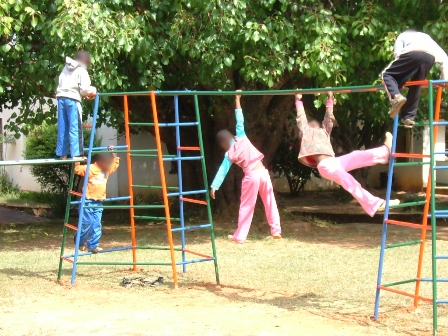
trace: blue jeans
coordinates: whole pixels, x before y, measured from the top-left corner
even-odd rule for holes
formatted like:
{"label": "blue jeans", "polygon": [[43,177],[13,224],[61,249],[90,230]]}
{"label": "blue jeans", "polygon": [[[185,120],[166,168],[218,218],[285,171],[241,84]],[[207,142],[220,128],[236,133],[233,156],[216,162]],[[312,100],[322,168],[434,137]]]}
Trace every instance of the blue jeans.
{"label": "blue jeans", "polygon": [[70,148],[70,153],[72,157],[77,156],[82,156],[84,151],[83,144],[83,139],[82,124],[78,108],[78,103],[76,100],[68,98],[58,98],[58,133],[56,151],[56,156],[67,156]]}
{"label": "blue jeans", "polygon": [[[102,227],[101,223],[103,208],[99,207],[100,208],[84,208],[83,213],[79,212],[79,216],[82,216],[82,222],[80,242],[80,246],[87,240],[90,235],[90,238],[87,242],[87,249],[94,249],[99,246],[99,241],[101,237],[102,233]],[[102,206],[102,202],[92,201],[86,203],[86,205],[93,206]]]}

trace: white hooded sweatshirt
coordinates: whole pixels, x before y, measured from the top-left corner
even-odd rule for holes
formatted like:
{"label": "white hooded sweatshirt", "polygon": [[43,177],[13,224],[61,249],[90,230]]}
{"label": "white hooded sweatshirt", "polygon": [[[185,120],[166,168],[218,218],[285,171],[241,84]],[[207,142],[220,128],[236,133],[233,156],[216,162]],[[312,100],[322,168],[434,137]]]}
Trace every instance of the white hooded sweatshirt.
{"label": "white hooded sweatshirt", "polygon": [[427,34],[419,32],[411,31],[405,31],[399,35],[395,43],[394,48],[394,55],[397,59],[400,55],[415,51],[424,52],[434,56],[436,63],[440,64],[441,74],[441,79],[446,80],[448,79],[448,56],[446,52]]}
{"label": "white hooded sweatshirt", "polygon": [[83,97],[91,95],[96,93],[96,88],[91,85],[91,81],[88,73],[86,67],[82,63],[72,59],[70,57],[66,57],[66,64],[63,69],[59,77],[59,82],[56,94],[56,98],[69,98],[81,102]]}

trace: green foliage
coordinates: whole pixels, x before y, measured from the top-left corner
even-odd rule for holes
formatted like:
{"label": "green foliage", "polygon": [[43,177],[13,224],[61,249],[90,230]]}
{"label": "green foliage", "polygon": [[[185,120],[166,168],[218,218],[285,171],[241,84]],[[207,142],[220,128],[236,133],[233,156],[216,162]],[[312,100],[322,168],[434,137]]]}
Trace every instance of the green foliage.
{"label": "green foliage", "polygon": [[0,170],[0,193],[1,195],[14,194],[19,192],[20,191],[19,187],[12,182],[9,178],[4,168],[3,168],[1,169]]}
{"label": "green foliage", "polygon": [[[36,165],[31,167],[31,172],[41,186],[43,190],[56,195],[65,200],[68,189],[70,173],[72,165],[68,164],[59,164],[55,165]],[[57,125],[51,125],[44,123],[42,126],[36,127],[31,131],[26,139],[26,145],[24,155],[26,159],[50,158],[55,156],[55,150],[57,138]],[[87,147],[90,136],[90,130],[84,130],[84,143]]]}
{"label": "green foliage", "polygon": [[286,177],[291,195],[294,196],[298,195],[303,189],[306,183],[311,180],[312,176],[320,178],[319,172],[315,169],[309,168],[298,161],[298,154],[300,150],[300,141],[294,131],[295,123],[291,122],[291,118],[289,123],[284,125],[281,141],[277,150],[274,155],[271,167],[272,172],[276,174],[276,178]]}

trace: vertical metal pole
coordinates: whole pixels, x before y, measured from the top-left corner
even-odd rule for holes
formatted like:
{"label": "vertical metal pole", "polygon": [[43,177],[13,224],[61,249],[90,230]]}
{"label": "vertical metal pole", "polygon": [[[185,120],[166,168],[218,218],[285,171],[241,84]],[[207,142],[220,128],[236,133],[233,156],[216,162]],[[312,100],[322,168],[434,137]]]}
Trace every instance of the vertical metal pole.
{"label": "vertical metal pole", "polygon": [[[431,202],[431,196],[434,190],[432,187],[432,180],[431,175],[429,173],[425,199],[426,201],[424,208],[422,223],[421,241],[419,255],[417,274],[417,279],[415,291],[414,306],[416,309],[418,306],[421,281],[421,275],[423,266],[424,252],[426,243],[427,229],[428,217],[429,209]],[[439,121],[440,117],[441,102],[442,98],[443,88],[440,86],[437,91],[434,119],[435,122]],[[434,140],[437,141],[438,133],[438,126],[434,126]],[[428,126],[432,129],[432,124]],[[434,147],[436,144],[434,142]],[[430,110],[430,114],[432,113]]]}
{"label": "vertical metal pole", "polygon": [[383,222],[381,246],[379,262],[377,282],[376,295],[374,313],[374,318],[377,319],[379,314],[380,294],[380,286],[382,282],[382,278],[384,259],[388,225],[386,221],[389,215],[389,204],[391,195],[394,167],[395,160],[391,155],[396,152],[396,145],[398,129],[398,121],[399,117],[397,115],[394,120],[393,129],[393,135],[392,152],[389,159],[389,167],[387,187],[386,198],[386,203]]}
{"label": "vertical metal pole", "polygon": [[77,265],[79,249],[80,239],[82,227],[83,212],[85,203],[90,170],[91,160],[95,134],[99,103],[99,94],[97,94],[95,99],[93,115],[91,132],[90,137],[88,154],[86,171],[84,180],[81,200],[79,206],[79,211],[78,228],[76,236],[75,249],[74,255],[72,272],[71,279],[71,285],[74,285],[76,276]]}
{"label": "vertical metal pole", "polygon": [[435,163],[434,150],[435,146],[434,127],[433,122],[434,124],[433,110],[434,112],[434,103],[433,82],[429,80],[429,87],[428,85],[429,95],[429,114],[430,136],[430,164],[431,186],[431,224],[432,228],[431,232],[432,240],[432,272],[433,316],[433,335],[437,335],[438,325],[438,317],[437,294],[437,279],[436,240],[437,236],[436,227],[436,218],[435,213],[436,209],[435,198],[435,169],[434,171]]}
{"label": "vertical metal pole", "polygon": [[202,166],[204,185],[205,190],[207,190],[205,196],[206,194],[207,209],[208,217],[210,225],[210,234],[213,253],[216,281],[218,285],[220,284],[218,263],[216,250],[215,237],[214,227],[211,209],[210,204],[210,198],[208,182],[206,167],[205,154],[204,148],[202,131],[200,114],[199,109],[198,96],[194,94],[194,98],[196,118],[198,122],[198,134],[200,150],[202,158],[201,162]]}
{"label": "vertical metal pole", "polygon": [[[184,202],[182,199],[183,188],[182,169],[182,160],[177,160],[178,175],[179,197],[180,220],[180,224],[181,228],[185,228],[184,215]],[[177,157],[181,157],[182,151],[179,149],[181,145],[180,134],[180,125],[179,127],[180,120],[179,116],[178,95],[174,95],[175,119],[175,123],[177,124],[176,129],[176,137]],[[185,262],[186,260],[186,254],[184,250],[186,247],[185,236],[185,232],[183,229],[181,232],[182,256],[182,261]],[[186,264],[183,264],[183,273],[186,273],[187,269],[186,268]]]}
{"label": "vertical metal pole", "polygon": [[73,189],[74,175],[74,170],[75,166],[74,162],[71,166],[71,171],[70,175],[68,192],[67,201],[64,220],[63,231],[63,235],[62,239],[60,256],[59,260],[58,277],[57,279],[60,280],[62,275],[62,265],[63,261],[62,256],[64,255],[67,235],[67,228],[66,224],[68,223],[70,214],[71,200],[71,195],[70,191]]}
{"label": "vertical metal pole", "polygon": [[156,143],[157,147],[158,159],[160,174],[163,197],[165,209],[166,222],[167,226],[167,233],[169,246],[170,250],[171,262],[173,274],[174,287],[177,289],[178,287],[178,279],[177,275],[175,255],[174,250],[174,245],[172,233],[172,228],[170,215],[170,211],[167,188],[165,174],[165,170],[163,158],[162,145],[160,136],[160,132],[158,118],[158,114],[155,95],[155,91],[151,91],[150,95],[154,122]]}
{"label": "vertical metal pole", "polygon": [[[130,198],[130,223],[131,231],[132,253],[133,263],[137,262],[136,251],[136,242],[135,221],[134,217],[135,211],[133,207],[134,203],[133,186],[132,169],[131,148],[131,144],[129,124],[129,119],[128,96],[124,94],[124,109],[125,131],[125,140],[128,151],[126,155],[127,163],[127,168],[128,190]],[[137,265],[135,264],[133,266],[133,271],[137,271]]]}

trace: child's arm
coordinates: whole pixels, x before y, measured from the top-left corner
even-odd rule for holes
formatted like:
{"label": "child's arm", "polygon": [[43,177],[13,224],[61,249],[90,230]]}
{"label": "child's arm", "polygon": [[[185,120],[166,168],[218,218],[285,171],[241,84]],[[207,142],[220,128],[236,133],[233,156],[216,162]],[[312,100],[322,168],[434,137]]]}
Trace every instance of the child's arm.
{"label": "child's arm", "polygon": [[92,86],[91,85],[91,80],[89,75],[86,69],[82,70],[79,76],[79,86],[80,92],[83,97],[87,99],[93,99],[93,98],[96,94],[96,88]]}
{"label": "child's arm", "polygon": [[212,198],[215,199],[215,191],[219,189],[223,182],[232,164],[232,163],[227,156],[225,156],[217,173],[211,185],[211,188],[210,193]]}
{"label": "child's arm", "polygon": [[296,120],[297,122],[297,126],[299,129],[301,137],[308,124],[308,123],[306,115],[304,108],[303,103],[301,100],[302,96],[301,94],[295,94],[295,103],[297,114]]}
{"label": "child's arm", "polygon": [[333,112],[334,101],[333,98],[333,92],[329,91],[331,92],[328,92],[328,98],[326,104],[326,111],[324,119],[322,125],[328,134],[330,134],[334,125],[335,118]]}
{"label": "child's arm", "polygon": [[[110,174],[114,172],[118,169],[120,161],[120,158],[114,153],[112,153],[114,157],[114,162],[113,162],[111,167],[109,171],[109,175]],[[108,148],[109,151],[113,151],[114,150],[114,146],[113,145],[109,145]]]}
{"label": "child's arm", "polygon": [[87,165],[81,165],[80,162],[76,162],[75,165],[75,174],[81,176],[85,176],[86,172]]}
{"label": "child's arm", "polygon": [[[245,130],[244,127],[244,116],[242,110],[240,101],[241,97],[241,95],[236,95],[235,98],[235,107],[236,127],[236,136],[240,138],[246,136]],[[236,91],[241,92],[241,89]]]}

